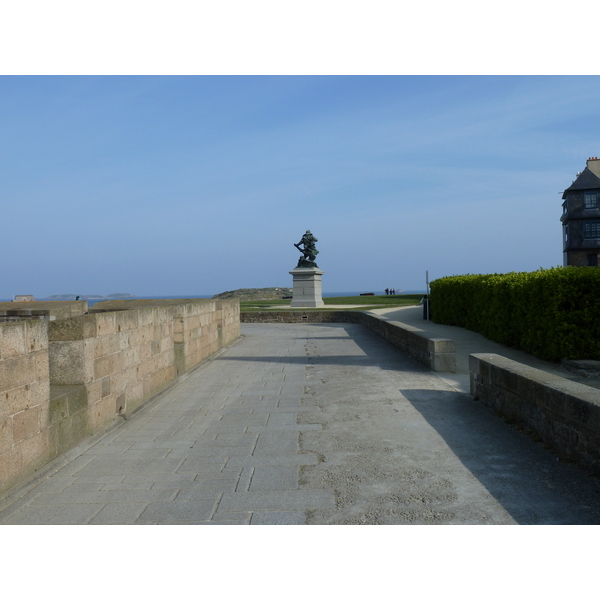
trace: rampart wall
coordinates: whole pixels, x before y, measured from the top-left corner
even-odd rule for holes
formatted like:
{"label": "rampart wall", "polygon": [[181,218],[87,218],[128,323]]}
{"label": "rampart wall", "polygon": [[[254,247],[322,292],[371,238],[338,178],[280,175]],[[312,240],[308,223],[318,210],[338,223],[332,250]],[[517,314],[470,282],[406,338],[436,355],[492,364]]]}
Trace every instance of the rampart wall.
{"label": "rampart wall", "polygon": [[172,383],[176,379],[240,336],[239,299],[209,301],[132,301],[97,303],[88,314],[55,320],[26,318],[19,321],[0,323],[0,494],[31,476],[36,470],[93,434],[110,426],[120,417],[132,412]]}

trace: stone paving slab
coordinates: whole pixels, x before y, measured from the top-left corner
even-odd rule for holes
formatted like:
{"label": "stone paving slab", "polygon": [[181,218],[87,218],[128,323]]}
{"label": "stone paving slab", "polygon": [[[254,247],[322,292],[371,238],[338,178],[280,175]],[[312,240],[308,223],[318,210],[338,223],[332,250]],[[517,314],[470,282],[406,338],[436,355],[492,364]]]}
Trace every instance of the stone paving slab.
{"label": "stone paving slab", "polygon": [[256,511],[252,513],[251,524],[254,525],[302,525],[306,524],[306,515],[305,511],[299,510],[297,511],[265,511],[267,512]]}
{"label": "stone paving slab", "polygon": [[167,451],[167,456],[169,455],[168,451],[175,448],[188,448],[192,447],[196,440],[194,436],[188,433],[187,439],[163,439],[152,441],[143,441],[143,438],[136,442],[132,443],[131,450],[135,451],[140,450],[147,450],[149,455],[151,450],[156,450]]}
{"label": "stone paving slab", "polygon": [[201,524],[202,522],[210,520],[214,513],[218,500],[219,499],[209,499],[186,502],[154,502],[149,504],[144,511],[134,522],[138,524]]}
{"label": "stone paving slab", "polygon": [[81,504],[93,503],[98,504],[104,504],[114,502],[141,502],[164,501],[173,500],[176,494],[173,490],[168,490],[158,489],[154,490],[146,489],[119,489],[107,491],[102,490],[98,491],[76,490],[69,488],[60,493],[42,493],[37,495],[32,501],[33,505]]}
{"label": "stone paving slab", "polygon": [[184,460],[179,458],[172,459],[168,458],[164,459],[139,459],[135,458],[129,459],[125,457],[117,461],[108,461],[99,459],[91,461],[76,471],[76,475],[93,477],[99,475],[126,475],[138,473],[146,473],[149,477],[158,472],[176,472]]}
{"label": "stone paving slab", "polygon": [[92,447],[88,450],[88,455],[107,455],[114,456],[122,454],[127,450],[131,448],[133,444],[115,444],[117,445],[106,446],[96,445]]}
{"label": "stone paving slab", "polygon": [[103,525],[127,525],[136,521],[147,507],[147,504],[130,502],[131,503],[115,503],[105,505],[100,512],[89,521],[90,524]]}
{"label": "stone paving slab", "polygon": [[[298,432],[307,431],[321,430],[322,426],[319,424],[299,424],[281,425],[269,424],[266,426],[270,429],[287,431],[285,430],[293,430]],[[264,431],[264,427],[247,427],[248,433],[254,433]]]}
{"label": "stone paving slab", "polygon": [[335,508],[335,501],[333,492],[326,490],[317,490],[305,489],[303,490],[287,490],[237,493],[225,493],[220,501],[218,511],[252,510],[307,510],[320,508],[325,509]]}
{"label": "stone paving slab", "polygon": [[[181,486],[185,484],[185,482],[191,482],[201,475],[196,472],[161,473],[157,472],[152,474],[152,481],[155,487],[164,482],[179,482],[175,487]],[[144,473],[137,473],[124,477],[123,481],[148,481],[148,475]],[[206,467],[203,471],[203,474],[211,476],[215,473],[221,474],[224,463],[218,465],[214,465],[212,469]]]}
{"label": "stone paving slab", "polygon": [[224,425],[241,424],[248,426],[266,426],[268,418],[268,413],[263,414],[226,414],[221,417],[220,423]]}
{"label": "stone paving slab", "polygon": [[290,490],[298,489],[298,484],[299,470],[298,466],[265,466],[255,468],[249,488],[250,492],[261,491]]}
{"label": "stone paving slab", "polygon": [[249,525],[254,514],[246,510],[245,512],[237,512],[217,513],[213,515],[212,520],[204,523],[205,524],[239,525]]}
{"label": "stone paving slab", "polygon": [[195,449],[206,447],[217,447],[230,448],[234,447],[247,448],[254,448],[256,444],[258,437],[255,433],[241,433],[218,432],[214,438],[208,438],[208,436],[204,439],[196,440],[193,447]]}
{"label": "stone paving slab", "polygon": [[1,521],[2,524],[11,525],[46,525],[50,524],[71,525],[80,525],[89,523],[101,510],[105,508],[105,504],[81,504],[65,503],[65,504],[49,506],[29,506],[12,514]]}
{"label": "stone paving slab", "polygon": [[255,469],[253,466],[243,466],[242,470],[235,489],[236,492],[247,492],[249,489]]}
{"label": "stone paving slab", "polygon": [[228,485],[230,490],[231,489],[236,487],[239,476],[235,477],[230,479],[219,479],[197,480],[196,478],[187,480],[184,479],[176,481],[172,480],[165,480],[155,481],[151,483],[152,489],[166,489],[182,491],[188,489],[197,489],[200,481],[205,488],[224,486],[223,487],[224,490]]}
{"label": "stone paving slab", "polygon": [[266,430],[258,436],[258,440],[253,453],[254,456],[260,456],[266,454],[292,454],[298,452],[298,433],[294,430]]}
{"label": "stone paving slab", "polygon": [[208,437],[215,439],[219,433],[243,434],[249,432],[250,428],[243,423],[235,425],[209,425],[200,421],[196,422],[192,422],[188,428],[188,431],[193,432],[197,439]]}
{"label": "stone paving slab", "polygon": [[318,463],[318,455],[315,453],[289,454],[280,453],[276,455],[254,455],[250,457],[232,456],[226,464],[230,467],[251,465],[258,466],[298,465],[314,465]]}
{"label": "stone paving slab", "polygon": [[195,482],[196,486],[188,486],[178,491],[176,498],[177,501],[192,501],[218,497],[225,492],[235,492],[237,488],[237,482],[229,482],[221,480],[212,480],[214,481],[200,482]]}
{"label": "stone paving slab", "polygon": [[91,455],[84,454],[79,456],[72,460],[68,464],[64,466],[57,472],[52,475],[58,477],[70,477],[72,476],[94,460],[95,456]]}

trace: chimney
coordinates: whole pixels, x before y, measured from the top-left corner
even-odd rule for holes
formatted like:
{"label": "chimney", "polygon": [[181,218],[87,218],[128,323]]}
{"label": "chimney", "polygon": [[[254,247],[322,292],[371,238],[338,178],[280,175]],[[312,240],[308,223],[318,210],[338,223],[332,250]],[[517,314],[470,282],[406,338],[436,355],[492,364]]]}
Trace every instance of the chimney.
{"label": "chimney", "polygon": [[598,177],[600,177],[600,159],[597,157],[590,157],[587,161],[587,167],[592,173]]}

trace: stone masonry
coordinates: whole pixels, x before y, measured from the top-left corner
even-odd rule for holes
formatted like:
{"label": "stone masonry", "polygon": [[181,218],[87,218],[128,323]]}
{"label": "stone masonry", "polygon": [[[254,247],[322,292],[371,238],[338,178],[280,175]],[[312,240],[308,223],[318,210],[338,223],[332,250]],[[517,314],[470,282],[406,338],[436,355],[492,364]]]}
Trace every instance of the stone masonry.
{"label": "stone masonry", "polygon": [[150,301],[141,306],[121,304],[117,307],[98,303],[91,314],[53,320],[28,319],[0,324],[0,494],[30,476],[40,467],[91,435],[112,425],[120,416],[126,417],[185,373],[219,350],[239,337],[239,299],[214,301]]}

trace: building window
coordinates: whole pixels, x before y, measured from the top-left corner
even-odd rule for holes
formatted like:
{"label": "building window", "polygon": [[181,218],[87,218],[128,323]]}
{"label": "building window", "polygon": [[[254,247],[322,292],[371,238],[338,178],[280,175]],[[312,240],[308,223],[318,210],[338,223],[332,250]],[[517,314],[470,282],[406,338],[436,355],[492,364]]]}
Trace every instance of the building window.
{"label": "building window", "polygon": [[588,254],[587,257],[587,265],[590,266],[598,266],[598,255],[596,254]]}
{"label": "building window", "polygon": [[590,239],[593,238],[600,238],[600,221],[589,221],[584,224],[584,238]]}
{"label": "building window", "polygon": [[584,192],[584,207],[587,209],[595,209],[599,208],[599,193],[596,191],[592,192]]}

